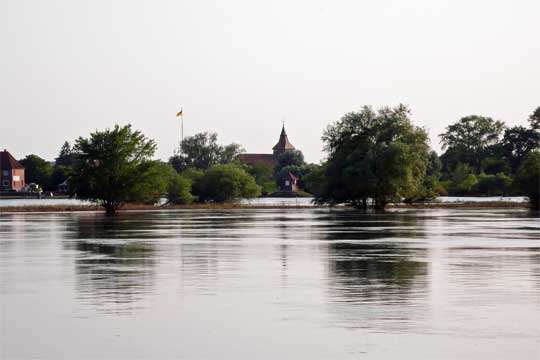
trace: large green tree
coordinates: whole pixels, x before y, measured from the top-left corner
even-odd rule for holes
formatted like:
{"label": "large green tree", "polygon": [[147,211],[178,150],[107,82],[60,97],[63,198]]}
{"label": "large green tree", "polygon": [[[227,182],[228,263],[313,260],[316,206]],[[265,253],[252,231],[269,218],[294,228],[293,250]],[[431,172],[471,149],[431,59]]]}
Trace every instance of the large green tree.
{"label": "large green tree", "polygon": [[[504,128],[504,122],[493,120],[492,118],[474,115],[462,118],[457,122],[448,126],[443,134],[439,135],[443,146],[443,150],[447,149],[447,153],[451,153],[454,159],[454,164],[460,163],[466,163],[474,167],[477,171],[481,171],[481,163],[486,154],[490,146],[498,143]],[[446,160],[444,155],[442,161]],[[451,171],[454,169],[446,169]]]}
{"label": "large green tree", "polygon": [[179,172],[188,168],[207,169],[212,166],[218,164],[226,164],[232,162],[238,155],[244,151],[240,145],[232,143],[228,145],[220,145],[217,141],[217,133],[202,132],[186,138],[181,143],[179,148],[174,155],[169,159],[169,163]]}
{"label": "large green tree", "polygon": [[116,125],[113,129],[91,133],[89,138],[78,138],[73,149],[77,159],[72,175],[69,180],[70,192],[72,196],[93,201],[104,207],[107,213],[112,214],[122,205],[129,202],[145,202],[150,203],[158,201],[166,192],[171,169],[169,166],[150,159],[154,154],[156,147],[155,142],[146,138],[141,132],[132,130],[131,125],[121,126]]}
{"label": "large green tree", "polygon": [[372,199],[376,208],[382,209],[387,203],[415,197],[423,192],[424,179],[429,160],[428,136],[425,130],[413,125],[409,117],[410,111],[406,106],[401,105],[394,107],[384,107],[377,111],[368,106],[363,107],[359,112],[350,112],[326,129],[323,136],[326,150],[329,154],[327,162],[324,166],[325,182],[322,186],[311,186],[317,190],[316,202],[325,204],[349,203],[358,208],[367,208],[368,199]]}
{"label": "large green tree", "polygon": [[32,154],[27,156],[19,161],[25,168],[25,181],[27,184],[34,183],[38,184],[40,186],[45,190],[51,190],[51,175],[53,171],[53,168],[50,163],[45,160],[37,155]]}

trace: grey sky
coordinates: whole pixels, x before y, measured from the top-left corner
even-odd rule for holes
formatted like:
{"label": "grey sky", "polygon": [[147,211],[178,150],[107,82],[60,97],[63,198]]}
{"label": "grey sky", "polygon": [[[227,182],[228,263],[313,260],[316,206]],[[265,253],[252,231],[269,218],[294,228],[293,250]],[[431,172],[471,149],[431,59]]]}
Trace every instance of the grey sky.
{"label": "grey sky", "polygon": [[509,124],[525,124],[527,116],[540,104],[540,32],[538,23],[540,0],[498,0],[320,1],[316,0],[240,1],[41,1],[3,0],[0,4],[0,38],[2,49],[0,60],[0,147],[7,148],[18,158],[33,152],[52,161],[63,142],[115,124],[130,123],[158,142],[157,157],[167,159],[179,142],[180,127],[175,115],[180,105],[184,104],[186,136],[201,131],[216,131],[223,143],[238,142],[249,152],[268,152],[277,140],[283,117],[292,143],[304,152],[307,160],[315,162],[323,157],[320,136],[326,125],[364,104],[383,105],[408,104],[412,109],[414,122],[429,129],[434,149],[440,150],[437,136],[447,125],[463,116],[475,113],[503,120]]}

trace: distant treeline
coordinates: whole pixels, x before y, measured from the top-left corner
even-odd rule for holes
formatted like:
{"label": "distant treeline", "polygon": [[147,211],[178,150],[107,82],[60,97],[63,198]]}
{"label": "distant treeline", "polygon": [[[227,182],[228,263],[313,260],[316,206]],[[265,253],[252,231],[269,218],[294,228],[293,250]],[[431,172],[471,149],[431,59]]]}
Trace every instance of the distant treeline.
{"label": "distant treeline", "polygon": [[528,117],[529,127],[518,126],[507,127],[503,122],[477,115],[467,116],[448,126],[440,136],[444,152],[441,156],[431,150],[426,130],[412,124],[408,107],[401,105],[375,110],[368,106],[347,114],[326,128],[322,137],[328,157],[319,164],[307,164],[302,153],[297,150],[286,152],[279,157],[276,168],[261,163],[252,166],[237,161],[238,155],[245,150],[238,144],[220,145],[214,133],[199,133],[185,139],[167,162],[152,160],[157,144],[129,125],[92,133],[88,138],[78,138],[72,147],[68,141],[63,144],[53,165],[36,155],[29,155],[19,161],[25,166],[26,182],[35,190],[63,190],[74,196],[95,201],[111,212],[128,202],[154,203],[163,198],[172,203],[183,204],[193,202],[221,202],[257,196],[277,190],[277,186],[290,172],[298,177],[300,188],[314,195],[317,203],[330,205],[347,203],[361,209],[371,205],[381,209],[389,202],[412,202],[433,198],[440,195],[481,196],[526,195],[536,207],[539,203],[540,159],[540,106]]}

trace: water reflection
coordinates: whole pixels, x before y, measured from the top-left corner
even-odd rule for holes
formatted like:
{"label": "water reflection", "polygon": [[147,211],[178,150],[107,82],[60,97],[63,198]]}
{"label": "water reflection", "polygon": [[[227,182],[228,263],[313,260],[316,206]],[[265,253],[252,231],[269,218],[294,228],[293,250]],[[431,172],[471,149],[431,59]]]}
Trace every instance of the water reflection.
{"label": "water reflection", "polygon": [[77,251],[75,262],[76,289],[81,299],[99,307],[105,311],[120,312],[133,310],[133,303],[142,298],[143,294],[151,292],[155,279],[155,249],[153,243],[146,241],[157,236],[151,232],[153,223],[152,218],[138,214],[126,214],[116,217],[110,217],[99,214],[92,214],[79,216],[75,221],[67,224],[67,229],[71,236],[64,241],[64,249]]}
{"label": "water reflection", "polygon": [[131,212],[112,218],[93,213],[0,215],[0,266],[1,314],[0,340],[7,358],[110,358],[112,353],[120,358],[355,358],[365,353],[370,358],[416,357],[418,348],[424,350],[422,358],[440,358],[441,353],[460,359],[505,359],[509,353],[520,359],[538,355],[540,312],[540,225],[527,211],[463,210],[363,214],[350,211],[312,209],[260,210]]}

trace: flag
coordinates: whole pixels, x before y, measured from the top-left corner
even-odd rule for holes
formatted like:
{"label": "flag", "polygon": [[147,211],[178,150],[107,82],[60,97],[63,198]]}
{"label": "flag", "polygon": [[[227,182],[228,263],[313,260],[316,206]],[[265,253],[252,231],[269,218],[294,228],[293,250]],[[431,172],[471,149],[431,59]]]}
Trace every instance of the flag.
{"label": "flag", "polygon": [[181,108],[179,112],[178,112],[176,116],[179,117],[183,117],[183,108]]}

